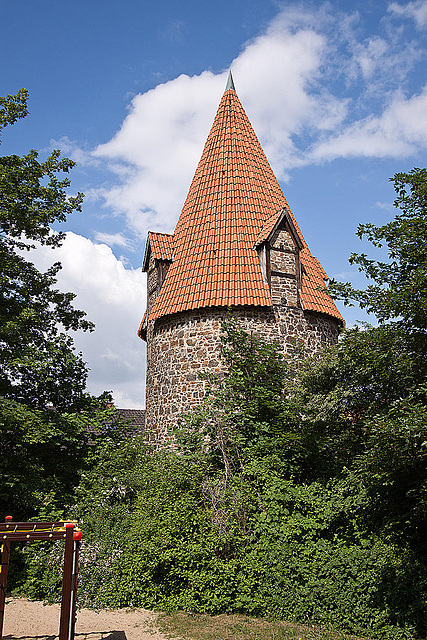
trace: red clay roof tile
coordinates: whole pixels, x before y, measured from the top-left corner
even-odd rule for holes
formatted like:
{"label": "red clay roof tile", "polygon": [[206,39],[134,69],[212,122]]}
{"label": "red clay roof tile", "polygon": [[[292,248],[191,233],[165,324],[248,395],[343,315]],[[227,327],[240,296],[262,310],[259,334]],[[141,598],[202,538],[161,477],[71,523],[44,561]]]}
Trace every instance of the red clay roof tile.
{"label": "red clay roof tile", "polygon": [[174,241],[174,236],[170,234],[152,232],[148,232],[148,236],[144,259],[143,262],[143,270],[148,270],[149,251],[151,250],[154,259],[166,261],[173,261]]}
{"label": "red clay roof tile", "polygon": [[193,179],[173,236],[166,234],[149,233],[149,241],[154,258],[173,261],[151,311],[150,320],[181,311],[210,306],[272,305],[269,289],[263,278],[255,244],[265,241],[285,207],[302,244],[301,259],[303,270],[301,300],[305,309],[324,313],[342,319],[332,300],[327,294],[318,291],[318,287],[324,287],[325,274],[318,260],[311,255],[281,189],[234,89],[227,89],[223,96]]}

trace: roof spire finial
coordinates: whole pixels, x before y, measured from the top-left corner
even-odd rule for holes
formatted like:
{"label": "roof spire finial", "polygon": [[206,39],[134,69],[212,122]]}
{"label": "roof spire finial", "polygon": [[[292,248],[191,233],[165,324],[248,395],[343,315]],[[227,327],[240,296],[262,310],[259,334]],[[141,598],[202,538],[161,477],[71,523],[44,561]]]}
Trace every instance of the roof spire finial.
{"label": "roof spire finial", "polygon": [[231,89],[235,91],[235,88],[232,73],[230,68],[227,83],[225,90],[226,91]]}

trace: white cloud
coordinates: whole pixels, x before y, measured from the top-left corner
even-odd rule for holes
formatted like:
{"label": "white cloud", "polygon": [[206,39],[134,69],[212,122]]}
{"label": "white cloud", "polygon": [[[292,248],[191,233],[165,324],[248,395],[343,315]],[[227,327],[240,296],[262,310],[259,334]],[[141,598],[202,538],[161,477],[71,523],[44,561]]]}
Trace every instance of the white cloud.
{"label": "white cloud", "polygon": [[281,20],[275,20],[265,35],[261,35],[248,45],[239,57],[233,62],[232,67],[238,81],[237,90],[265,151],[278,177],[285,177],[288,169],[301,163],[302,159],[301,150],[295,145],[294,136],[301,133],[304,127],[314,127],[320,130],[331,130],[344,119],[347,109],[347,100],[336,98],[318,84],[322,66],[327,50],[327,39],[310,28],[304,28],[292,33],[288,24],[281,15]]}
{"label": "white cloud", "polygon": [[338,273],[336,273],[331,276],[331,279],[336,279],[342,281],[351,280],[353,277],[353,280],[356,274],[357,276],[358,271],[354,269],[352,270],[342,271]]}
{"label": "white cloud", "polygon": [[384,63],[387,62],[387,56],[389,48],[384,39],[377,37],[373,37],[366,43],[358,43],[356,47],[355,58],[360,67],[362,74],[365,79],[370,79],[373,75],[379,66],[384,67]]}
{"label": "white cloud", "polygon": [[[342,71],[340,78],[355,99],[354,104],[360,106],[367,103],[367,98],[376,95],[379,100],[391,89],[396,89],[406,83],[408,75],[414,66],[423,56],[422,49],[417,41],[413,39],[403,27],[401,19],[398,23],[386,15],[378,24],[378,33],[371,33],[364,38],[360,15],[356,14],[349,16],[342,15],[336,16],[340,24],[335,32],[335,43],[330,33],[329,40],[333,49],[335,72],[339,72],[340,66]],[[348,55],[344,54],[347,48]]]}
{"label": "white cloud", "polygon": [[203,142],[207,135],[215,112],[217,99],[225,82],[225,76],[217,76],[208,71],[198,76],[190,78],[183,75],[133,99],[129,114],[118,132],[111,141],[98,147],[93,154],[98,158],[103,158],[110,162],[110,168],[123,180],[110,189],[101,191],[106,205],[112,207],[115,212],[126,212],[129,224],[144,235],[148,229],[170,231],[172,222],[176,219],[184,200],[191,176],[201,152]]}
{"label": "white cloud", "polygon": [[401,5],[396,2],[392,2],[387,9],[396,16],[401,16],[414,19],[416,26],[420,29],[427,27],[427,0],[415,0],[417,1],[410,2],[405,5]]}
{"label": "white cloud", "polygon": [[62,136],[59,140],[51,139],[50,141],[49,148],[45,149],[45,151],[50,151],[53,149],[60,149],[62,154],[68,157],[78,164],[81,167],[93,167],[93,168],[101,166],[100,161],[93,155],[92,151],[82,147],[81,143],[73,140],[70,140],[68,136]]}
{"label": "white cloud", "polygon": [[95,244],[81,236],[68,232],[62,247],[54,250],[47,247],[40,247],[33,253],[32,258],[38,268],[44,270],[55,261],[60,261],[63,267],[58,276],[58,285],[61,290],[76,292],[75,306],[86,311],[88,319],[94,322],[96,326],[95,332],[85,334],[81,332],[73,335],[78,350],[82,351],[85,360],[91,369],[89,377],[89,390],[93,393],[98,394],[105,390],[112,390],[115,401],[118,406],[130,408],[140,408],[144,405],[145,391],[145,348],[142,341],[137,337],[136,333],[145,308],[145,275],[139,270],[126,269],[121,261],[117,260],[110,248],[104,244]]}
{"label": "white cloud", "polygon": [[97,243],[102,243],[106,244],[111,247],[114,246],[118,246],[123,248],[130,249],[134,246],[131,240],[120,233],[113,234],[104,232],[95,232],[95,239]]}
{"label": "white cloud", "polygon": [[313,160],[329,160],[340,157],[376,157],[380,158],[393,157],[404,157],[413,154],[415,150],[427,147],[427,85],[421,93],[408,99],[399,93],[394,98],[391,103],[380,116],[376,117],[371,116],[347,126],[340,134],[314,146],[309,156]]}
{"label": "white cloud", "polygon": [[389,211],[394,211],[394,205],[388,202],[377,202],[376,201],[375,206],[382,210]]}

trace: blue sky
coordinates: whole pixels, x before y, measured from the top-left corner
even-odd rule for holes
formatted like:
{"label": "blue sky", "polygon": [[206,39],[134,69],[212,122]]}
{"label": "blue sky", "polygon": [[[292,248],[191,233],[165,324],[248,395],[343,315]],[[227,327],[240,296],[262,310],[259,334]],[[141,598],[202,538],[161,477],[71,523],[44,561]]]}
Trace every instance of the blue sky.
{"label": "blue sky", "polygon": [[[367,250],[354,234],[358,223],[369,221],[382,224],[392,217],[394,193],[388,179],[396,172],[426,165],[427,131],[426,33],[427,27],[427,0],[382,2],[322,2],[300,3],[263,0],[218,0],[214,3],[129,0],[75,0],[71,3],[35,0],[14,3],[0,0],[2,20],[1,57],[1,94],[14,93],[23,86],[30,91],[30,116],[3,133],[2,154],[23,153],[34,147],[43,155],[56,147],[78,162],[71,175],[73,190],[86,192],[83,214],[72,216],[62,228],[69,233],[63,247],[57,251],[38,249],[33,259],[42,269],[58,258],[63,262],[60,287],[78,293],[76,302],[98,326],[94,334],[75,337],[91,369],[89,388],[96,393],[112,388],[118,407],[136,407],[144,405],[145,346],[135,335],[145,307],[145,279],[140,269],[147,230],[173,230],[225,85],[228,69],[232,67],[236,89],[314,255],[318,257],[329,275],[362,284],[363,279],[347,261],[350,252]],[[343,310],[348,325],[365,316],[357,309]]]}

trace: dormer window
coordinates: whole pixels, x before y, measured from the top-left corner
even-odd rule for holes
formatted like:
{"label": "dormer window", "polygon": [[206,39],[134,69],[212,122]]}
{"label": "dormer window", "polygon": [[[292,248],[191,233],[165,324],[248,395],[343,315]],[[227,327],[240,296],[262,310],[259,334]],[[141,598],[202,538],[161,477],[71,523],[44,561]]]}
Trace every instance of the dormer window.
{"label": "dormer window", "polygon": [[269,268],[269,247],[267,243],[263,243],[260,247],[257,248],[262,273],[264,281],[270,287]]}
{"label": "dormer window", "polygon": [[273,304],[279,304],[294,307],[300,306],[299,293],[301,286],[301,273],[300,252],[303,246],[287,209],[284,208],[268,218],[258,237],[256,247],[264,282],[269,286]]}

